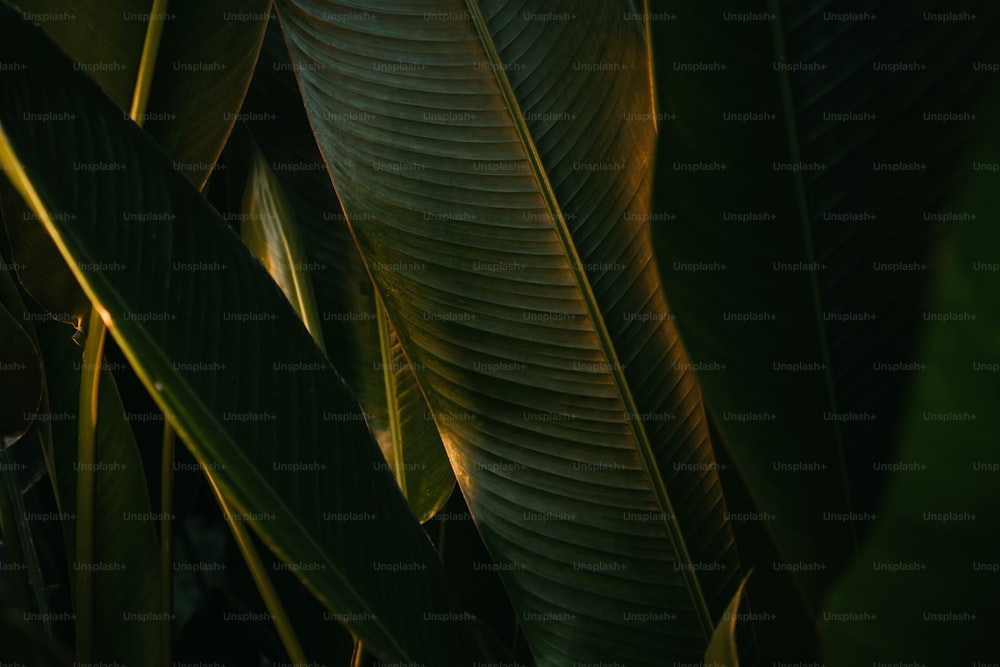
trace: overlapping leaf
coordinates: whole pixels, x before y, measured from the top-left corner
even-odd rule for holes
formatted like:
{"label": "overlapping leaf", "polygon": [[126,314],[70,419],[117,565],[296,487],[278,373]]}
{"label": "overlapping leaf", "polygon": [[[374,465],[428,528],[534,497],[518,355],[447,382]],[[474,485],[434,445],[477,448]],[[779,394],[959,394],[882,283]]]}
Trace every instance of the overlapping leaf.
{"label": "overlapping leaf", "polygon": [[271,167],[256,145],[251,145],[249,175],[242,203],[243,210],[240,228],[242,239],[258,258],[281,289],[321,349],[325,348],[304,249],[286,196]]}
{"label": "overlapping leaf", "polygon": [[194,0],[171,0],[162,15],[152,15],[153,3],[146,0],[114,0],[83,4],[66,0],[4,0],[22,10],[22,16],[42,28],[64,52],[77,62],[76,67],[94,78],[127,117],[132,106],[147,27],[153,17],[163,22],[163,31],[157,53],[152,92],[142,124],[193,183],[202,188],[212,171],[235,122],[252,75],[271,11],[271,0],[224,0],[207,3]]}
{"label": "overlapping leaf", "polygon": [[[175,0],[160,18],[164,26],[157,52],[151,98],[141,123],[193,183],[203,188],[237,119],[255,64],[270,12],[270,0],[227,0],[209,3]],[[65,0],[15,0],[9,3],[20,8],[23,17],[41,27],[76,63],[75,67],[95,79],[128,118],[132,104],[152,3],[141,0],[116,0],[83,4]],[[7,230],[12,248],[12,260],[19,265],[18,277],[29,293],[58,319],[82,326],[90,305],[31,212],[0,192],[10,211]],[[71,112],[60,110],[50,116],[33,115],[33,122],[66,122]]]}
{"label": "overlapping leaf", "polygon": [[[36,30],[5,9],[0,11],[0,61],[24,64],[0,75],[3,104],[0,108],[0,156],[5,171],[46,226],[90,298],[98,303],[109,329],[150,392],[238,512],[232,519],[246,521],[327,607],[335,611],[383,659],[439,665],[469,664],[480,652],[472,623],[452,605],[453,595],[425,535],[413,519],[391,476],[373,465],[381,458],[363,424],[355,418],[358,409],[274,282],[246,248],[148,137],[130,122]],[[25,112],[70,111],[77,117],[72,122],[35,124],[25,120]],[[423,624],[427,613],[450,620],[446,625]],[[249,322],[249,312],[274,316]],[[70,211],[77,216],[71,225],[64,220]]]}
{"label": "overlapping leaf", "polygon": [[697,386],[659,289],[648,231],[651,158],[655,139],[642,24],[623,2],[597,2],[585,12],[572,2],[337,2],[279,2],[279,13],[311,121],[355,237],[434,415],[466,499],[514,602],[539,665],[608,661],[632,665],[661,664],[665,658],[701,660],[712,629],[738,584],[738,567]]}
{"label": "overlapping leaf", "polygon": [[[387,325],[388,339],[382,341],[375,293],[314,139],[279,28],[276,22],[266,36],[260,60],[241,116],[266,155],[289,200],[308,258],[304,271],[312,279],[328,356],[340,372],[364,410],[366,422],[377,438],[388,465],[405,487],[408,502],[420,521],[428,519],[442,507],[454,490],[454,477],[439,434],[390,321]],[[392,391],[393,411],[387,396],[387,378]]]}
{"label": "overlapping leaf", "polygon": [[921,374],[915,347],[928,275],[933,267],[931,241],[950,221],[954,164],[968,136],[984,81],[967,76],[975,60],[986,56],[1000,13],[992,2],[962,3],[979,17],[966,23],[924,20],[936,2],[883,1],[863,12],[840,11],[827,3],[663,3],[651,14],[661,111],[654,232],[667,297],[677,312],[678,326],[696,364],[709,406],[757,505],[751,520],[761,520],[773,532],[784,567],[794,570],[814,612],[837,573],[851,559],[874,519],[887,464],[894,463],[901,409],[910,383]]}

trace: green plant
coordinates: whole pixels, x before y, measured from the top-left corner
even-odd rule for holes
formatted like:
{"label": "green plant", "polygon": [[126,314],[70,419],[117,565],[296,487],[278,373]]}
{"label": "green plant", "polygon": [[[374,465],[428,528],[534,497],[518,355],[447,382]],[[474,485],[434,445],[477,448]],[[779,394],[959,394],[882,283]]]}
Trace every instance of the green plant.
{"label": "green plant", "polygon": [[[264,0],[149,7],[127,0],[81,9],[60,1],[0,4],[0,199],[6,236],[0,244],[0,352],[4,360],[2,537],[12,584],[1,649],[17,662],[152,665],[190,662],[461,665],[720,664],[908,662],[949,665],[992,657],[983,629],[997,611],[996,552],[976,528],[993,521],[998,350],[995,177],[996,167],[997,99],[984,81],[953,76],[987,55],[1000,10],[979,2],[970,28],[944,30],[904,2],[883,2],[891,28],[827,18],[817,3],[762,3],[744,16],[726,3],[659,11],[633,2],[568,3],[460,2],[330,3]],[[984,122],[931,125],[911,115],[916,105],[940,114],[939,99],[957,100]],[[939,63],[914,84],[868,67],[903,57]],[[923,163],[930,173],[864,174],[867,163]],[[861,108],[873,118],[858,126],[822,114]]]}

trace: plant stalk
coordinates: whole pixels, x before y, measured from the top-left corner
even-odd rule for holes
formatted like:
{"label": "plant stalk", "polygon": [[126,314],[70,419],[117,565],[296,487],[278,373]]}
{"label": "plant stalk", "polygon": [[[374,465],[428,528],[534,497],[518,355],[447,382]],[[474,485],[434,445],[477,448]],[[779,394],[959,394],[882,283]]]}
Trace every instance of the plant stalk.
{"label": "plant stalk", "polygon": [[76,631],[77,661],[83,663],[93,662],[95,645],[95,580],[93,566],[96,554],[96,433],[99,404],[98,400],[99,384],[106,330],[99,308],[95,306],[91,311],[83,357],[81,380],[79,412],[77,492],[76,555],[77,571],[76,576],[77,610]]}
{"label": "plant stalk", "polygon": [[355,640],[353,652],[352,651],[351,667],[362,667],[365,653],[362,641],[355,635]]}
{"label": "plant stalk", "polygon": [[307,659],[290,621],[261,561],[254,546],[249,532],[239,520],[233,517],[232,511],[224,495],[209,472],[204,468],[209,483],[215,494],[220,507],[231,529],[255,583],[264,601],[281,640],[292,663],[296,665],[309,665]]}
{"label": "plant stalk", "polygon": [[[161,563],[161,606],[164,613],[162,632],[162,655],[164,667],[170,667],[172,660],[172,624],[170,620],[172,612],[172,524],[170,517],[172,509],[173,465],[175,442],[174,430],[165,415],[164,423],[161,477],[161,512],[160,535]],[[139,127],[143,126],[162,34],[168,0],[154,0],[149,19],[134,91],[130,117]]]}
{"label": "plant stalk", "polygon": [[164,19],[168,4],[168,0],[154,0],[147,29],[136,82],[130,114],[131,119],[139,125],[142,126],[149,98],[154,71],[164,24]]}

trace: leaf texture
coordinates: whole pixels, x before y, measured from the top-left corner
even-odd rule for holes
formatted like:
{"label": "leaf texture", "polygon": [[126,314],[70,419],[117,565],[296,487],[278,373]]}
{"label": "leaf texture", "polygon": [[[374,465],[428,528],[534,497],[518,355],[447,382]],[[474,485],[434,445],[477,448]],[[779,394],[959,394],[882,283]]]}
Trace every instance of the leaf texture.
{"label": "leaf texture", "polygon": [[657,282],[647,224],[654,131],[642,26],[619,3],[603,2],[579,15],[572,3],[341,3],[288,1],[277,5],[307,109],[349,223],[438,424],[458,479],[483,538],[498,563],[539,665],[611,659],[628,665],[657,664],[666,656],[701,658],[715,623],[739,582],[738,564],[697,387]]}
{"label": "leaf texture", "polygon": [[[0,75],[0,152],[3,168],[46,226],[90,298],[98,304],[110,332],[157,403],[238,513],[230,518],[245,521],[308,588],[383,660],[446,665],[466,665],[480,654],[481,634],[460,610],[427,537],[412,516],[390,475],[374,466],[381,458],[357,414],[357,406],[274,282],[248,250],[146,134],[129,121],[36,30],[5,9],[0,9],[0,60],[25,65]],[[31,124],[23,118],[26,110],[69,110],[77,116],[72,123]],[[272,313],[275,317],[247,323],[234,313]],[[425,613],[451,619],[447,624],[425,624]]]}
{"label": "leaf texture", "polygon": [[[280,29],[275,21],[269,30],[243,112],[245,123],[267,157],[288,197],[308,256],[307,271],[313,283],[320,323],[327,346],[326,352],[351,389],[363,409],[364,416],[397,480],[402,476],[408,502],[419,520],[426,521],[442,507],[454,491],[455,481],[442,441],[390,321],[387,325],[389,338],[383,341],[379,325],[375,293],[314,139]],[[398,422],[394,425],[390,415],[385,370],[390,371]],[[389,346],[389,353],[382,355],[383,343]]]}

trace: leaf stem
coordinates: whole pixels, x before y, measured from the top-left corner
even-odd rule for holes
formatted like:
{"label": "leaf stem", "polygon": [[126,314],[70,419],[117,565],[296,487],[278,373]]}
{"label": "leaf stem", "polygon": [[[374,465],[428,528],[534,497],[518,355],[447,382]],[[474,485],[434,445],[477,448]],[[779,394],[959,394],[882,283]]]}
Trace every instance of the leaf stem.
{"label": "leaf stem", "polygon": [[351,667],[362,667],[365,653],[363,644],[359,637],[355,637],[354,651],[352,652]]}
{"label": "leaf stem", "polygon": [[[812,298],[812,312],[814,325],[819,341],[824,372],[825,388],[831,412],[835,414],[840,411],[834,377],[834,365],[831,353],[831,346],[824,321],[823,291],[817,270],[808,271],[809,286]],[[800,141],[795,121],[797,111],[794,104],[790,76],[786,69],[777,74],[789,151],[789,159],[794,162],[800,162]],[[796,204],[806,259],[812,267],[817,265],[816,246],[812,235],[811,218],[806,193],[806,185],[803,172],[797,171],[792,174]],[[832,425],[837,451],[837,460],[844,497],[844,507],[847,513],[853,513],[853,505],[842,423],[834,419]],[[771,26],[773,47],[776,61],[784,62],[786,58],[785,41],[783,30],[783,12],[777,0],[767,0],[772,17]],[[858,555],[859,545],[856,522],[848,522],[854,555]]]}
{"label": "leaf stem", "polygon": [[137,76],[130,116],[132,120],[141,126],[147,107],[156,60],[163,29],[165,15],[169,0],[154,0],[147,29]]}
{"label": "leaf stem", "polygon": [[94,650],[95,592],[93,564],[96,552],[96,477],[95,473],[99,383],[106,330],[99,308],[95,307],[91,311],[83,357],[81,376],[78,441],[76,561],[78,565],[76,580],[77,602],[76,606],[77,622],[76,627],[77,661],[83,663],[93,662]]}
{"label": "leaf stem", "polygon": [[234,518],[227,500],[211,474],[205,469],[206,476],[234,536],[259,591],[271,616],[280,638],[292,663],[296,665],[309,665],[307,659],[290,621],[258,555],[248,531],[239,520]]}
{"label": "leaf stem", "polygon": [[[173,475],[172,471],[175,446],[174,428],[165,416],[163,433],[161,479],[161,518],[160,528],[161,572],[160,577],[162,609],[164,613],[161,650],[164,667],[170,667],[172,659],[172,565],[172,522],[170,518],[172,507]],[[149,19],[134,91],[130,117],[139,127],[143,126],[167,8],[169,0],[154,0]]]}

